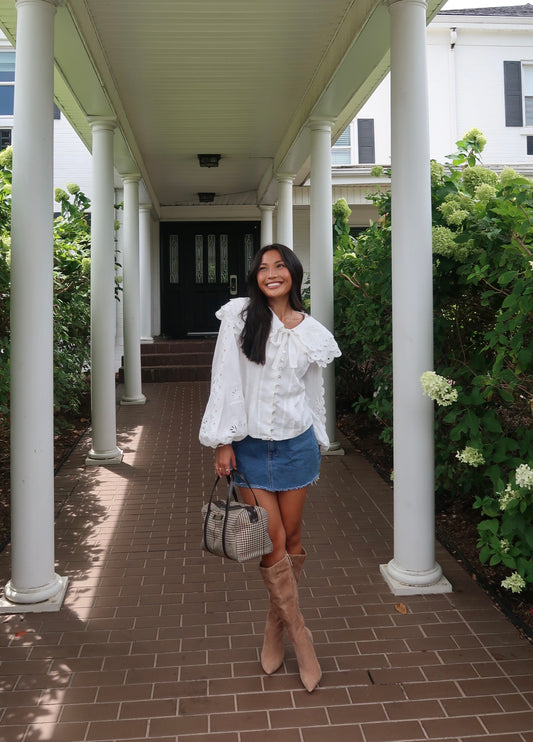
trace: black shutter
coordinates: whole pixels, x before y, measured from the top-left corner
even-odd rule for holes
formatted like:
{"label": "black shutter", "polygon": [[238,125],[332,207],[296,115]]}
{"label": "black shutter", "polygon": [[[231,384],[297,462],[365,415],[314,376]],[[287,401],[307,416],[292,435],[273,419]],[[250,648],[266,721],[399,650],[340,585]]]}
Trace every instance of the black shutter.
{"label": "black shutter", "polygon": [[375,163],[374,123],[374,119],[357,119],[358,133],[358,160],[359,164],[371,164]]}
{"label": "black shutter", "polygon": [[504,79],[505,101],[505,116],[506,126],[523,126],[522,97],[521,62],[517,61],[504,61]]}

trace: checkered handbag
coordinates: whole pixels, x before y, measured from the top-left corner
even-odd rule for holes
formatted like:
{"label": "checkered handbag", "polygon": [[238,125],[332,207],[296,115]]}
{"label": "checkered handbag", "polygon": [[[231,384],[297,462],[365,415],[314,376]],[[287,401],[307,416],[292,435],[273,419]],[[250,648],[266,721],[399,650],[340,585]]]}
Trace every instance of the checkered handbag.
{"label": "checkered handbag", "polygon": [[227,477],[228,489],[226,500],[213,500],[220,479],[217,475],[210,497],[209,502],[202,507],[203,527],[203,548],[210,553],[239,562],[243,562],[273,552],[273,546],[268,533],[268,515],[266,510],[259,506],[254,492],[243,475],[237,472],[246,483],[253,495],[256,505],[249,505],[239,502],[235,489],[233,473]]}

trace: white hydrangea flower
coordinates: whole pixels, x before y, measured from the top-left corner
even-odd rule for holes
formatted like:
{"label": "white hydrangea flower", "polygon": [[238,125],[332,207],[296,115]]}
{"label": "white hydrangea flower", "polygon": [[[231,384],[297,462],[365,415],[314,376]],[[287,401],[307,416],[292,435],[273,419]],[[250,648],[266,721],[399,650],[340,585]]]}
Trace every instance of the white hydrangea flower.
{"label": "white hydrangea flower", "polygon": [[458,391],[452,387],[452,383],[441,376],[432,371],[428,371],[423,373],[420,379],[422,388],[424,394],[432,399],[440,406],[448,406],[458,399]]}
{"label": "white hydrangea flower", "polygon": [[500,546],[501,550],[503,553],[507,553],[510,551],[511,545],[510,541],[507,539],[501,539],[500,542]]}
{"label": "white hydrangea flower", "polygon": [[502,511],[506,509],[510,502],[520,498],[520,493],[512,488],[511,484],[507,484],[505,491],[498,493],[499,497],[500,508]]}
{"label": "white hydrangea flower", "polygon": [[505,579],[501,583],[502,587],[514,593],[520,593],[524,589],[526,585],[525,581],[518,572],[514,572],[513,574]]}
{"label": "white hydrangea flower", "polygon": [[516,469],[515,476],[517,486],[531,490],[533,487],[533,470],[526,464],[522,464]]}
{"label": "white hydrangea flower", "polygon": [[456,458],[463,463],[476,467],[480,465],[485,463],[485,459],[483,455],[479,450],[475,448],[470,446],[466,446],[463,450],[456,453]]}

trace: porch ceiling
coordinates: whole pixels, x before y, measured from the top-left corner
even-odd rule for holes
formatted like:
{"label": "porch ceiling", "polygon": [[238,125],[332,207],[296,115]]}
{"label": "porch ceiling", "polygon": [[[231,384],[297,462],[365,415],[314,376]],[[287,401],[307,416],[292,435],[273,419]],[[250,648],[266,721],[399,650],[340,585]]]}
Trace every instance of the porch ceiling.
{"label": "porch ceiling", "polygon": [[[118,122],[115,163],[119,173],[140,172],[157,212],[167,205],[198,203],[197,192],[215,192],[220,203],[274,202],[277,193],[272,175],[278,170],[297,173],[301,181],[306,176],[309,145],[307,123],[311,115],[335,119],[334,138],[342,131],[388,70],[389,16],[385,3],[374,0],[185,0],[69,0],[57,10],[55,52],[56,63],[55,94],[57,103],[90,149],[91,138],[88,116],[114,116]],[[0,24],[10,39],[15,43],[16,17],[14,0],[0,0]],[[197,153],[220,153],[219,168],[199,168]],[[431,0],[427,18],[432,17],[443,1]]]}

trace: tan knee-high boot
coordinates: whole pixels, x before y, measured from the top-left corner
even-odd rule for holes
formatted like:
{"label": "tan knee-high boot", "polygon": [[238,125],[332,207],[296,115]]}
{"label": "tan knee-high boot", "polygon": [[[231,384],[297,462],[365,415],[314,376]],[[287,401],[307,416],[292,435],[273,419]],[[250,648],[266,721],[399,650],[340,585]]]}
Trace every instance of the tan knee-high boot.
{"label": "tan knee-high boot", "polygon": [[280,561],[268,568],[260,567],[260,571],[277,613],[281,619],[295,650],[302,682],[308,691],[312,692],[318,684],[322,673],[314,650],[311,633],[305,626],[302,614],[299,608],[297,586],[289,556],[285,555]]}
{"label": "tan knee-high boot", "polygon": [[[284,656],[284,643],[283,639],[284,629],[283,623],[271,601],[270,603],[265,625],[263,646],[261,654],[261,664],[263,669],[266,674],[272,674],[280,667],[283,662]],[[289,554],[293,572],[297,584],[307,555],[305,550],[300,554]]]}

